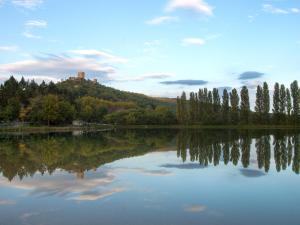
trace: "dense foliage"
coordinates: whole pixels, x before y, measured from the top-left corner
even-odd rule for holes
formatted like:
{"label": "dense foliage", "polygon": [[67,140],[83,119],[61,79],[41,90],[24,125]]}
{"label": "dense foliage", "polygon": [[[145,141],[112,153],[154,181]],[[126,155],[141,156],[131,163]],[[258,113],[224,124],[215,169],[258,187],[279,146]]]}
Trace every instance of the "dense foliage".
{"label": "dense foliage", "polygon": [[173,124],[177,122],[172,108],[174,104],[159,100],[140,94],[121,91],[105,86],[93,81],[82,79],[70,79],[56,83],[51,82],[47,84],[44,82],[38,84],[34,81],[27,81],[23,78],[19,82],[12,76],[0,86],[0,122],[18,121],[29,122],[35,124],[57,125],[66,124],[70,124],[75,120],[91,123],[133,124]]}
{"label": "dense foliage", "polygon": [[222,94],[222,102],[218,89],[215,88],[211,91],[205,88],[204,89],[200,89],[198,93],[190,93],[190,97],[188,101],[185,91],[182,93],[181,97],[177,97],[177,121],[182,124],[222,125],[239,125],[258,124],[289,125],[300,125],[300,92],[297,81],[295,81],[290,85],[290,89],[281,84],[275,83],[273,95],[273,103],[272,114],[270,111],[270,93],[268,85],[265,81],[263,86],[258,85],[257,87],[254,111],[251,110],[249,96],[249,92],[246,86],[242,86],[239,96],[237,89],[232,89],[230,93],[225,89]]}

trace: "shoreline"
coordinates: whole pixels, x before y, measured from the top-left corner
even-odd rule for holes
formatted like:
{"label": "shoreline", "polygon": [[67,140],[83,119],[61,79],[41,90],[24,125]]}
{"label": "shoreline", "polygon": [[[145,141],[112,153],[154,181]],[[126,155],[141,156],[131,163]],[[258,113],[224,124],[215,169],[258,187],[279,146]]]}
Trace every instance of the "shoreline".
{"label": "shoreline", "polygon": [[118,129],[228,129],[247,130],[260,129],[258,130],[271,129],[292,129],[296,130],[300,129],[300,126],[282,125],[96,125],[92,126],[36,126],[14,127],[4,127],[0,128],[0,133],[40,133],[71,132],[76,131],[91,132],[104,131]]}

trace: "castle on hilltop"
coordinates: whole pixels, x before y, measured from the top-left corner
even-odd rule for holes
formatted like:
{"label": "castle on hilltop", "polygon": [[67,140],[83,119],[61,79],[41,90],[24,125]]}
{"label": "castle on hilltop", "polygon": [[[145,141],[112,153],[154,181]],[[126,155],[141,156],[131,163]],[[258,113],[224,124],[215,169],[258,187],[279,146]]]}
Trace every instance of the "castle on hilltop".
{"label": "castle on hilltop", "polygon": [[[84,72],[80,72],[82,71],[78,72],[76,77],[71,77],[73,76],[69,77],[69,80],[76,81],[80,81],[85,80],[86,76],[86,73]],[[97,83],[97,79],[93,79],[92,82],[96,84]]]}
{"label": "castle on hilltop", "polygon": [[71,80],[79,81],[84,80],[86,75],[85,76],[85,72],[78,72],[77,77],[69,77],[70,81]]}

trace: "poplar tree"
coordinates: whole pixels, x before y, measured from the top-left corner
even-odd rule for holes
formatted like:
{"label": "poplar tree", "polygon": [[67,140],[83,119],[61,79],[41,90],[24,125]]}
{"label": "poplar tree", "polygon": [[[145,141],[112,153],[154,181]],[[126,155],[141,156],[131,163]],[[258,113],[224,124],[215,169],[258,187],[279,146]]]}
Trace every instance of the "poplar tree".
{"label": "poplar tree", "polygon": [[264,82],[263,87],[263,118],[265,122],[265,123],[269,123],[269,119],[270,105],[270,97],[269,90],[267,82]]}
{"label": "poplar tree", "polygon": [[220,97],[218,91],[217,87],[216,89],[215,87],[213,90],[213,118],[213,122],[215,123],[219,123],[221,118],[220,117],[220,112],[221,106]]}
{"label": "poplar tree", "polygon": [[250,122],[250,109],[249,94],[248,90],[246,86],[243,86],[241,92],[241,104],[240,108],[241,112],[241,119],[242,123],[247,124]]}
{"label": "poplar tree", "polygon": [[290,91],[287,87],[286,92],[286,100],[287,114],[289,118],[291,115],[292,110],[292,106],[291,97]]}
{"label": "poplar tree", "polygon": [[231,91],[230,96],[231,111],[230,115],[231,113],[231,120],[232,124],[236,124],[235,125],[239,123],[239,96],[236,89],[235,88]]}
{"label": "poplar tree", "polygon": [[227,89],[224,89],[222,99],[222,120],[224,124],[228,124],[229,122],[229,95]]}
{"label": "poplar tree", "polygon": [[277,83],[276,82],[274,87],[273,102],[273,114],[274,122],[277,123],[278,123],[279,119],[280,111],[280,93],[279,84]]}
{"label": "poplar tree", "polygon": [[257,87],[256,97],[256,101],[255,110],[257,118],[257,122],[262,122],[263,108],[263,90],[261,86],[259,84]]}
{"label": "poplar tree", "polygon": [[299,101],[300,96],[299,95],[299,91],[298,82],[295,80],[291,85],[291,94],[293,101],[292,99],[293,105],[293,110],[292,112],[294,119],[295,124],[297,121],[298,123],[299,109],[299,103],[300,99]]}
{"label": "poplar tree", "polygon": [[188,112],[187,105],[186,94],[187,93],[183,92],[180,99],[180,114],[181,118],[180,119],[181,123],[187,124],[185,123],[187,123],[189,118],[188,117]]}
{"label": "poplar tree", "polygon": [[286,108],[286,90],[284,85],[282,84],[280,87],[279,104],[280,121],[283,122],[284,122],[285,118]]}
{"label": "poplar tree", "polygon": [[182,119],[181,104],[181,99],[178,97],[177,96],[176,103],[177,101],[176,110],[176,117],[178,122],[181,123],[182,123]]}
{"label": "poplar tree", "polygon": [[195,95],[192,91],[190,94],[189,107],[189,118],[191,123],[194,123],[195,122],[196,112],[196,106]]}

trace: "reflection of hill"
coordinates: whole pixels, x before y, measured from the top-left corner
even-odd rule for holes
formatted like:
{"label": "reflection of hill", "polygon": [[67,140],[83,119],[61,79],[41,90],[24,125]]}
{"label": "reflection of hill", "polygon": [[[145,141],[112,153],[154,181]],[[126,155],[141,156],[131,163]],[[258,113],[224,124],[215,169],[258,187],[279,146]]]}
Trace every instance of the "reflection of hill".
{"label": "reflection of hill", "polygon": [[157,149],[172,145],[172,140],[175,136],[176,131],[156,130],[147,132],[139,130],[140,131],[121,131],[115,132],[97,133],[80,136],[75,137],[69,134],[51,135],[35,135],[22,138],[16,137],[1,140],[0,155],[0,171],[10,180],[17,176],[21,179],[25,176],[33,175],[37,172],[43,173],[47,172],[51,173],[57,169],[63,169],[73,173],[77,173],[78,178],[83,178],[85,171],[95,169],[104,164],[120,159],[144,154]]}
{"label": "reflection of hill", "polygon": [[[274,155],[274,159],[277,171],[284,170],[290,166],[296,174],[300,172],[300,137],[299,132],[279,130],[271,131],[262,130],[258,131],[219,130],[182,130],[168,129],[144,130],[140,129],[138,130],[122,130],[98,133],[92,133],[80,136],[73,136],[70,134],[63,134],[33,135],[22,137],[18,136],[10,137],[0,137],[1,144],[0,149],[0,171],[4,176],[10,180],[17,176],[21,179],[25,176],[32,176],[37,172],[45,173],[46,172],[51,173],[57,169],[62,169],[71,173],[76,173],[78,178],[83,178],[86,171],[95,169],[104,164],[112,162],[119,159],[141,155],[152,151],[167,150],[174,149],[176,139],[177,150],[177,154],[183,161],[187,161],[188,154],[191,162],[199,162],[200,166],[190,165],[191,168],[202,168],[211,164],[215,166],[219,165],[222,160],[226,166],[229,162],[236,166],[239,160],[244,168],[248,168],[252,164],[251,155],[251,143],[255,149],[257,165],[259,169],[263,169],[268,173],[272,159],[270,155]],[[170,164],[165,167],[186,169],[188,165],[176,165]]]}

